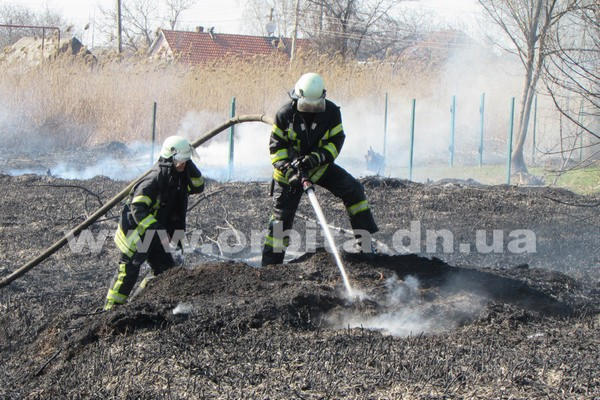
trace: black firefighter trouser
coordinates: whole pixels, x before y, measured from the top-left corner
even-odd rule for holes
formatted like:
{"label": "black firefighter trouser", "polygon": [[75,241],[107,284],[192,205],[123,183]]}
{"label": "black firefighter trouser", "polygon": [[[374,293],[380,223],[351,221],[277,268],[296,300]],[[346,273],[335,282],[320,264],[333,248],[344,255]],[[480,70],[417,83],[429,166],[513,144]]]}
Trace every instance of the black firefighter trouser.
{"label": "black firefighter trouser", "polygon": [[[335,164],[331,164],[316,184],[328,190],[337,197],[342,199],[350,218],[351,225],[354,231],[363,230],[372,233],[377,232],[378,229],[367,201],[362,185],[344,169]],[[274,228],[278,223],[282,228],[281,233],[291,229],[296,211],[303,192],[300,188],[292,188],[288,185],[278,182],[275,186],[273,214],[269,223],[269,227],[262,254],[262,265],[277,264],[282,263],[285,255],[285,249],[288,245],[289,237],[275,237]]]}
{"label": "black firefighter trouser", "polygon": [[110,286],[107,295],[107,299],[105,309],[110,309],[115,304],[121,304],[125,303],[135,284],[139,275],[141,265],[147,260],[155,276],[176,265],[172,255],[165,250],[161,242],[158,232],[148,230],[140,239],[140,243],[144,243],[145,236],[149,234],[153,235],[149,246],[146,251],[141,250],[134,252],[131,256],[121,253],[117,275]]}

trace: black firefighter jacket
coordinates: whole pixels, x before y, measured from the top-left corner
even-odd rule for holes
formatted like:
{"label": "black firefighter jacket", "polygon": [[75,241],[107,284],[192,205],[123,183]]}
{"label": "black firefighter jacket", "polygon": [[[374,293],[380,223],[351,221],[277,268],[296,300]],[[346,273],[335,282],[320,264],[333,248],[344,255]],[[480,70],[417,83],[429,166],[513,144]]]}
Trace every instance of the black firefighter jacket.
{"label": "black firefighter jacket", "polygon": [[189,194],[201,193],[204,189],[204,179],[198,169],[191,161],[187,162],[185,170],[181,173],[177,172],[171,160],[161,159],[154,165],[150,173],[134,186],[129,195],[128,202],[124,207],[115,237],[115,242],[120,251],[130,257],[136,252],[137,244],[146,231],[150,229],[156,231],[163,229],[171,235],[175,230],[185,230],[186,222],[186,214]]}
{"label": "black firefighter jacket", "polygon": [[297,157],[312,154],[318,159],[320,165],[308,172],[313,184],[325,173],[330,163],[334,162],[342,148],[345,139],[339,107],[327,99],[325,112],[315,113],[301,113],[296,110],[296,100],[292,100],[281,108],[277,113],[271,133],[269,146],[271,159],[274,169],[273,177],[276,181],[287,184],[287,178],[281,168],[287,163]]}

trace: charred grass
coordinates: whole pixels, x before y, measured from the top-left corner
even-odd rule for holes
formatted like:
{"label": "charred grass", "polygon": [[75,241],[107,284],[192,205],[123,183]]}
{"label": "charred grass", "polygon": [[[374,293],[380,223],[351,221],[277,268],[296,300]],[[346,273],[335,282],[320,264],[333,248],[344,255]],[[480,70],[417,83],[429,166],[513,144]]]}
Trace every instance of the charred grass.
{"label": "charred grass", "polygon": [[[366,295],[361,301],[350,302],[345,296],[339,273],[329,254],[321,250],[283,266],[255,268],[239,262],[215,262],[190,255],[186,268],[174,268],[151,281],[149,287],[125,306],[108,313],[98,311],[116,264],[116,251],[109,241],[99,254],[74,254],[66,248],[0,292],[0,351],[4,365],[0,372],[0,395],[4,398],[257,398],[266,399],[531,398],[598,398],[600,381],[598,372],[600,335],[597,244],[598,210],[564,205],[598,201],[558,189],[529,189],[500,186],[422,185],[401,181],[369,178],[363,181],[381,229],[380,240],[389,241],[396,229],[407,228],[411,220],[419,219],[424,226],[449,227],[460,240],[469,238],[475,229],[528,227],[538,234],[537,254],[418,254],[378,257],[367,262],[345,258],[352,284]],[[0,241],[1,251],[0,276],[4,276],[37,254],[96,207],[89,192],[72,187],[77,185],[99,194],[104,202],[125,184],[102,178],[86,181],[66,181],[48,177],[27,176],[17,177],[0,176],[5,193],[1,199]],[[265,227],[270,213],[266,184],[252,183],[211,184],[207,190],[225,189],[199,204],[190,214],[189,228],[201,228],[206,237],[215,237],[222,226]],[[324,191],[317,192],[331,224],[346,227],[348,223],[341,203]],[[411,333],[397,334],[389,327],[398,321],[408,324],[407,314],[433,323]],[[113,219],[96,224],[95,229],[115,228]],[[312,215],[304,199],[299,211]],[[388,325],[371,324],[383,315]],[[296,225],[301,231],[304,221],[298,220]]]}

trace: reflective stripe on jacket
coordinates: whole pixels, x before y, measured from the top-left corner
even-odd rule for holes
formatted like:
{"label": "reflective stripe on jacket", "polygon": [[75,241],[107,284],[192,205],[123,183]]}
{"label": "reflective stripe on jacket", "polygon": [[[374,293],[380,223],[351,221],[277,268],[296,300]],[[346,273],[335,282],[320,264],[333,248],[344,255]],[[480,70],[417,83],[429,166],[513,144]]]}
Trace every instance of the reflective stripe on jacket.
{"label": "reflective stripe on jacket", "polygon": [[309,120],[296,110],[296,101],[292,100],[277,112],[271,133],[269,146],[272,164],[274,168],[273,178],[279,182],[288,183],[282,169],[285,164],[297,157],[312,154],[319,160],[319,165],[308,172],[312,181],[316,182],[325,172],[329,164],[337,158],[345,140],[339,107],[327,99],[325,112],[311,114],[313,121]]}
{"label": "reflective stripe on jacket", "polygon": [[187,162],[185,170],[180,173],[176,171],[171,160],[165,160],[161,158],[153,167],[150,173],[146,176],[132,188],[127,203],[123,209],[118,229],[115,235],[115,243],[122,253],[131,256],[136,252],[139,241],[146,231],[150,229],[155,230],[165,229],[170,233],[177,229],[185,230],[186,214],[189,194],[201,193],[204,189],[204,179],[199,171],[191,161]]}

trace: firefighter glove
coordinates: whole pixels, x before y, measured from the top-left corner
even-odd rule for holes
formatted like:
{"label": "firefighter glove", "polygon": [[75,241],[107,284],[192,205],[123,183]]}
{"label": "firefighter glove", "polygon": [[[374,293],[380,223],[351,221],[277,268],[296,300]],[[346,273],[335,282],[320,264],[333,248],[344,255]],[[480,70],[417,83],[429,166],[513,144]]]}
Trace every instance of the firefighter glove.
{"label": "firefighter glove", "polygon": [[294,171],[288,179],[289,184],[291,187],[300,188],[302,180],[299,172],[298,171]]}
{"label": "firefighter glove", "polygon": [[317,153],[313,153],[298,158],[292,162],[292,166],[295,166],[298,170],[302,171],[307,172],[316,167],[320,165],[320,157]]}
{"label": "firefighter glove", "polygon": [[294,163],[288,163],[284,166],[283,171],[285,176],[288,181],[289,185],[295,187],[299,187],[301,184],[301,179],[300,174],[298,170],[293,164]]}

